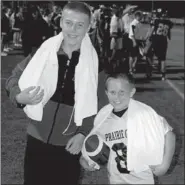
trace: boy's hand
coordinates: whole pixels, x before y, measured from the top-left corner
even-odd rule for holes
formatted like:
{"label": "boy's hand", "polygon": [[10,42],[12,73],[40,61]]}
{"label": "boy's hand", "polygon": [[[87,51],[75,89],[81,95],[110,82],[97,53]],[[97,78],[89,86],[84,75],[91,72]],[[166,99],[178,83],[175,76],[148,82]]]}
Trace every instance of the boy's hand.
{"label": "boy's hand", "polygon": [[68,142],[66,146],[66,150],[70,153],[74,155],[77,154],[79,154],[82,148],[83,143],[85,138],[85,136],[80,133],[76,135],[71,138]]}
{"label": "boy's hand", "polygon": [[40,103],[42,101],[44,94],[44,90],[41,90],[40,92],[40,88],[39,86],[37,87],[29,87],[22,91],[15,97],[17,102],[21,104],[28,105],[34,105]]}
{"label": "boy's hand", "polygon": [[97,170],[93,167],[95,167],[95,164],[94,164],[91,166],[89,166],[88,162],[85,160],[83,156],[81,156],[80,159],[80,163],[83,168],[87,171],[93,171]]}

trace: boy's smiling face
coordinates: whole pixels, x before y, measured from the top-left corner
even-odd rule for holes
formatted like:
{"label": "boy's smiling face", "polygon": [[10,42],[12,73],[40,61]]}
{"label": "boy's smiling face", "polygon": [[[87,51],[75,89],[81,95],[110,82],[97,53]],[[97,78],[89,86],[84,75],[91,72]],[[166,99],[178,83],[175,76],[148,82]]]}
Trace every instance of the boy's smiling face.
{"label": "boy's smiling face", "polygon": [[130,99],[134,95],[136,90],[135,89],[128,81],[121,78],[116,79],[114,78],[109,78],[107,81],[107,88],[106,93],[110,104],[114,107],[114,111],[118,112],[119,111],[126,109],[128,107]]}
{"label": "boy's smiling face", "polygon": [[79,12],[78,12],[71,10],[65,9],[62,14],[61,25],[62,31],[64,36],[64,40],[70,45],[80,45],[85,35],[88,31],[90,24],[90,20],[89,16],[83,13]]}

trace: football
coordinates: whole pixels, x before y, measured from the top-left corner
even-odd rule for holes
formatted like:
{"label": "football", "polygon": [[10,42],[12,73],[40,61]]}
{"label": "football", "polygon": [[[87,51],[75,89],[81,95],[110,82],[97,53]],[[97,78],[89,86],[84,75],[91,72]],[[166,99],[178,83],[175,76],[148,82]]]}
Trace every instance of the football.
{"label": "football", "polygon": [[95,134],[90,136],[89,136],[85,142],[85,148],[88,156],[95,162],[100,165],[104,165],[108,162],[110,151],[109,145],[108,147],[103,141],[101,137]]}

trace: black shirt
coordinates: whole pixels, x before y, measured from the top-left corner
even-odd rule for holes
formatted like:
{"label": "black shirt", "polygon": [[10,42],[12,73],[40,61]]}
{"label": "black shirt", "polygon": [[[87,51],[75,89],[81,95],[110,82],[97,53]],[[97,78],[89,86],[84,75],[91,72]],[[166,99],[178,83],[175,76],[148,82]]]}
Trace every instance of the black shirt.
{"label": "black shirt", "polygon": [[113,113],[114,114],[119,117],[122,117],[125,112],[126,112],[128,108],[125,109],[121,111],[115,112],[113,108],[113,112],[112,110]]}
{"label": "black shirt", "polygon": [[170,40],[171,35],[170,33],[172,26],[173,28],[173,24],[170,20],[166,19],[155,19],[154,24],[153,22],[154,30],[153,34],[156,35],[168,37]]}
{"label": "black shirt", "polygon": [[51,100],[56,102],[63,103],[67,105],[73,106],[74,104],[75,85],[74,81],[75,71],[76,65],[78,64],[80,52],[78,51],[74,51],[72,54],[72,56],[70,60],[67,55],[68,54],[62,53],[63,54],[58,54],[58,65],[59,63],[58,72],[58,80],[56,90],[52,97],[51,96]]}
{"label": "black shirt", "polygon": [[1,23],[1,32],[4,32],[8,34],[10,31],[10,21],[8,17],[4,14],[2,14]]}

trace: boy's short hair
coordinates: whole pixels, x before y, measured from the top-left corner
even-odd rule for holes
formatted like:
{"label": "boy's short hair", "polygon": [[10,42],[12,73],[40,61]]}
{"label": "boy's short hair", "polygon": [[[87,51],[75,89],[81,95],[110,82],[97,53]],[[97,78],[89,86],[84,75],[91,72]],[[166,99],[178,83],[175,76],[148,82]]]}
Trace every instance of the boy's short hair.
{"label": "boy's short hair", "polygon": [[135,86],[134,78],[132,77],[133,76],[126,73],[111,73],[110,75],[109,73],[105,80],[105,90],[107,90],[107,84],[110,78],[117,79],[122,79],[126,81],[130,84],[133,89]]}
{"label": "boy's short hair", "polygon": [[144,14],[140,11],[136,11],[134,15],[136,16],[134,17],[138,17],[141,18],[143,15]]}
{"label": "boy's short hair", "polygon": [[77,2],[73,1],[75,2],[70,2],[65,5],[63,9],[63,11],[67,9],[70,10],[71,10],[78,12],[83,13],[87,15],[88,15],[89,19],[91,19],[91,10],[89,5],[83,2]]}

